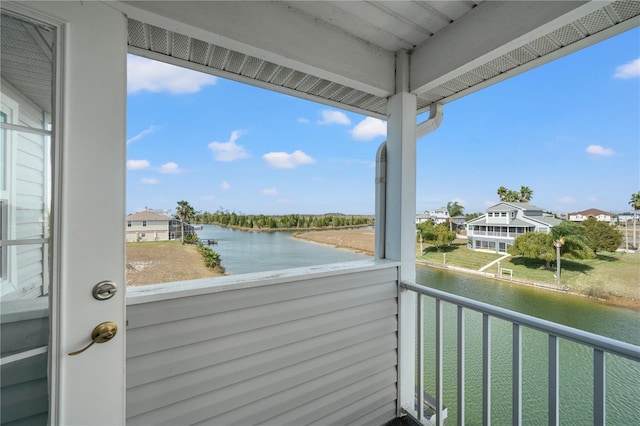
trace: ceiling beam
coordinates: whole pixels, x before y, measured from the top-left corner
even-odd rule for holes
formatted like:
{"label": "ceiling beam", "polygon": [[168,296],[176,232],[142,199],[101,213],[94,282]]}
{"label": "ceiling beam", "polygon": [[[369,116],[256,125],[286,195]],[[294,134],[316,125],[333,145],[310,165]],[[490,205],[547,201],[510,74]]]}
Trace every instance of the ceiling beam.
{"label": "ceiling beam", "polygon": [[133,18],[172,31],[294,69],[378,96],[387,97],[394,93],[395,63],[394,53],[365,42],[276,2],[252,1],[188,2],[174,1],[128,1],[107,3]]}
{"label": "ceiling beam", "polygon": [[413,51],[411,57],[411,92],[419,94],[431,89],[511,51],[604,6],[610,2],[598,1],[575,1],[485,1],[460,19],[433,36]]}

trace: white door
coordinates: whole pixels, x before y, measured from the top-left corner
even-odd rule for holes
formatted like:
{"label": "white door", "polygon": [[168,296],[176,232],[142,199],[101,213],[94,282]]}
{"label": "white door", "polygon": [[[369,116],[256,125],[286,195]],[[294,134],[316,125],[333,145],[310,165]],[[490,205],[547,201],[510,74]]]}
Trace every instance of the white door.
{"label": "white door", "polygon": [[[2,2],[2,93],[1,197],[2,301],[2,423],[21,421],[34,424],[89,425],[117,425],[125,422],[125,278],[124,266],[126,71],[126,21],[123,15],[101,2]],[[95,326],[110,321],[118,328],[113,336],[113,326],[103,327],[102,340],[110,339],[74,356],[69,354],[90,344]],[[93,295],[94,286],[104,280],[117,284],[118,289],[113,297],[101,301]],[[22,379],[43,366],[38,359],[48,360],[49,368],[44,377]],[[38,380],[45,386],[31,389],[27,385]],[[53,67],[48,75],[45,63],[48,57]],[[28,412],[38,406],[38,413]]]}

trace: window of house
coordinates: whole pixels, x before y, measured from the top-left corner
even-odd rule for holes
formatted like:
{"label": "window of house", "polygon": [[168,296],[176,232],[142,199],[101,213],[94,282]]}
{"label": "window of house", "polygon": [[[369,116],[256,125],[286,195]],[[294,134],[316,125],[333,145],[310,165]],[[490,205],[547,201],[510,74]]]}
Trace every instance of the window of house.
{"label": "window of house", "polygon": [[[8,163],[7,159],[8,153],[8,145],[6,141],[6,131],[4,128],[0,128],[0,163],[2,166],[2,170],[0,170],[0,191],[5,192],[7,187]],[[3,124],[7,122],[7,114],[0,111],[0,124]]]}
{"label": "window of house", "polygon": [[145,227],[147,226],[147,221],[145,220],[142,221],[142,226]]}
{"label": "window of house", "polygon": [[506,217],[507,215],[507,213],[505,212],[501,212],[500,215],[502,217]]}
{"label": "window of house", "polygon": [[131,221],[127,221],[127,227],[131,227],[132,225]]}

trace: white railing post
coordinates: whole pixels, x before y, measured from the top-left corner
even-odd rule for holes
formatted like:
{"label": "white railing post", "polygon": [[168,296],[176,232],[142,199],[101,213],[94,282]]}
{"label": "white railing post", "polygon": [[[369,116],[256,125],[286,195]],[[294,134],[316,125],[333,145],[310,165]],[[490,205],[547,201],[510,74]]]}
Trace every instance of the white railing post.
{"label": "white railing post", "polygon": [[549,334],[548,353],[548,425],[559,425],[559,348],[557,336]]}
{"label": "white railing post", "polygon": [[519,426],[522,424],[522,330],[519,324],[513,322],[512,357],[512,425]]}
{"label": "white railing post", "polygon": [[593,383],[594,381],[593,411],[594,415],[593,422],[594,425],[604,425],[606,417],[606,391],[605,384],[606,380],[605,359],[604,352],[598,349],[594,349],[594,376]]}
{"label": "white railing post", "polygon": [[458,419],[458,424],[465,425],[465,359],[465,322],[464,308],[458,305],[457,310],[457,353],[458,351],[457,362],[458,373],[457,376],[457,397]]}
{"label": "white railing post", "polygon": [[488,426],[491,424],[491,330],[490,317],[487,313],[483,314],[482,339],[483,350],[482,357],[482,387],[483,391],[482,400],[482,413],[483,425]]}

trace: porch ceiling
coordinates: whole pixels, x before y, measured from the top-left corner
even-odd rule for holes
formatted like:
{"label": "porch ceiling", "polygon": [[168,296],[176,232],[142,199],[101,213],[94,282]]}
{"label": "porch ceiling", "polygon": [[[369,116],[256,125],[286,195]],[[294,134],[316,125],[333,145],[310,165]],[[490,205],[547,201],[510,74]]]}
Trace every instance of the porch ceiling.
{"label": "porch ceiling", "polygon": [[129,46],[132,53],[177,64],[376,117],[385,118],[387,98],[395,92],[395,53],[402,48],[410,53],[410,89],[418,98],[418,112],[426,111],[431,103],[445,103],[631,28],[640,24],[640,2],[627,0],[609,1],[451,1],[342,1],[174,2],[168,1],[122,2],[115,5],[129,15]]}

